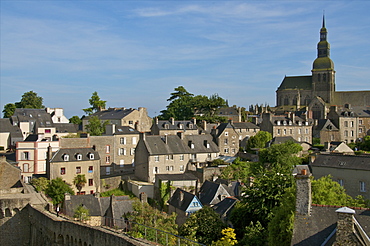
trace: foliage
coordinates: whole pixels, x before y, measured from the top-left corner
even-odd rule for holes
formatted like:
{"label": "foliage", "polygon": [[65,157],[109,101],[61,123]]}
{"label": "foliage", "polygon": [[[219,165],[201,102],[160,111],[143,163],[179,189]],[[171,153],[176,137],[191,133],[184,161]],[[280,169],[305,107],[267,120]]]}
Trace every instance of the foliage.
{"label": "foliage", "polygon": [[222,179],[233,180],[239,180],[243,182],[243,183],[247,183],[250,176],[250,170],[249,165],[250,167],[250,162],[244,162],[239,159],[241,158],[236,158],[232,164],[223,169],[222,168],[221,177]]}
{"label": "foliage", "polygon": [[4,108],[2,112],[3,112],[3,118],[11,118],[9,117],[13,116],[14,112],[16,108],[15,104],[11,103],[7,103],[9,104],[4,105]]}
{"label": "foliage", "polygon": [[248,246],[261,246],[265,245],[266,238],[267,234],[266,230],[259,221],[255,222],[252,221],[246,228],[245,226],[245,231],[243,239],[239,242],[239,245]]}
{"label": "foliage", "polygon": [[75,185],[79,192],[80,194],[83,187],[84,187],[87,182],[85,175],[86,174],[79,174],[75,176],[73,180],[73,184]]}
{"label": "foliage", "polygon": [[280,205],[273,209],[274,216],[268,225],[268,245],[273,246],[290,245],[292,237],[293,230],[294,224],[295,200],[296,196],[296,191],[295,187],[291,187],[286,190],[280,201]]}
{"label": "foliage", "polygon": [[168,180],[165,185],[164,183],[163,185],[162,180],[159,180],[159,188],[160,196],[159,205],[161,209],[164,209],[165,207],[165,205],[170,198],[171,192],[171,182],[172,181]]}
{"label": "foliage", "polygon": [[85,221],[90,219],[89,209],[88,209],[84,206],[82,204],[76,208],[74,212],[74,216],[73,217],[78,219],[80,221]]}
{"label": "foliage", "polygon": [[366,135],[368,136],[365,136],[363,140],[359,145],[359,147],[361,150],[370,151],[370,135]]}
{"label": "foliage", "polygon": [[105,131],[105,127],[108,123],[109,125],[109,121],[105,121],[102,123],[99,118],[98,116],[93,116],[89,118],[88,123],[86,126],[87,131],[93,136],[101,136]]}
{"label": "foliage", "polygon": [[69,122],[74,124],[78,125],[82,124],[82,119],[81,121],[80,117],[76,116],[72,116],[69,120]]}
{"label": "foliage", "polygon": [[[129,220],[132,221],[132,228],[129,233],[129,234],[133,236],[138,235],[146,235],[146,239],[151,241],[155,241],[162,245],[166,245],[166,236],[162,233],[157,233],[157,241],[156,238],[156,230],[146,229],[143,225],[147,226],[168,232],[173,234],[177,234],[177,226],[175,222],[176,218],[176,213],[169,215],[151,207],[148,203],[142,203],[138,200],[133,203],[133,208],[134,212],[132,212],[124,216]],[[168,237],[169,245],[175,245],[176,241],[176,237]]]}
{"label": "foliage", "polygon": [[221,233],[223,236],[222,238],[215,242],[212,242],[212,246],[230,246],[235,245],[237,244],[236,235],[234,232],[234,229],[230,228],[226,228],[222,230]]}
{"label": "foliage", "polygon": [[251,137],[248,139],[246,147],[249,152],[252,148],[265,148],[267,142],[271,140],[272,139],[272,135],[268,132],[264,131],[259,131],[256,135]]}
{"label": "foliage", "polygon": [[108,197],[112,195],[119,196],[127,196],[127,194],[131,198],[135,197],[135,196],[132,192],[126,191],[124,191],[119,188],[114,188],[116,189],[107,190],[109,191],[101,192],[100,195],[102,197]]}
{"label": "foliage", "polygon": [[30,92],[26,92],[23,94],[20,102],[16,102],[15,104],[11,103],[4,105],[3,113],[3,117],[5,118],[9,118],[13,115],[16,108],[29,108],[40,109],[44,108],[43,102],[43,98],[37,95],[37,93],[33,91],[28,91]]}
{"label": "foliage", "polygon": [[220,239],[222,235],[221,232],[225,227],[218,214],[211,208],[205,205],[203,208],[193,213],[179,229],[179,235],[206,245],[211,245],[212,242]]}
{"label": "foliage", "polygon": [[33,185],[38,192],[43,191],[45,191],[50,183],[50,182],[47,178],[43,177],[41,177],[36,179],[32,179],[30,183]]}
{"label": "foliage", "polygon": [[[170,101],[170,103],[165,110],[161,111],[160,119],[168,119],[172,117],[179,120],[186,119],[190,119],[195,117],[195,112],[204,116],[201,117],[207,117],[211,122],[215,122],[215,112],[221,107],[226,106],[226,101],[219,96],[218,94],[214,94],[209,97],[203,95],[199,95],[195,96],[191,93],[186,90],[183,86],[178,86],[180,87],[174,88],[175,92],[171,93],[171,97],[166,101]],[[226,119],[220,118],[224,121]]]}
{"label": "foliage", "polygon": [[312,141],[312,145],[319,145],[320,143],[320,138],[317,138],[313,137]]}
{"label": "foliage", "polygon": [[16,102],[15,104],[16,108],[28,108],[41,109],[45,107],[43,104],[43,98],[37,95],[37,93],[33,91],[30,91],[23,94],[20,102]]}
{"label": "foliage", "polygon": [[53,204],[59,204],[63,202],[65,193],[70,193],[68,194],[74,195],[74,192],[69,185],[62,180],[62,178],[58,177],[56,179],[52,179],[50,182],[49,186],[46,188],[45,193],[47,195],[52,199]]}
{"label": "foliage", "polygon": [[332,180],[332,176],[328,175],[312,181],[312,203],[315,204],[325,205],[348,206],[366,207],[370,206],[369,201],[365,200],[362,196],[359,196],[354,199],[350,196],[346,194],[345,189],[338,183]]}
{"label": "foliage", "polygon": [[105,108],[106,106],[106,101],[101,100],[96,91],[92,93],[92,95],[90,99],[89,98],[89,103],[91,106],[91,107],[84,109],[82,110],[89,115],[90,115]]}
{"label": "foliage", "polygon": [[215,159],[211,162],[215,165],[213,166],[224,165],[225,163],[225,161],[221,159]]}

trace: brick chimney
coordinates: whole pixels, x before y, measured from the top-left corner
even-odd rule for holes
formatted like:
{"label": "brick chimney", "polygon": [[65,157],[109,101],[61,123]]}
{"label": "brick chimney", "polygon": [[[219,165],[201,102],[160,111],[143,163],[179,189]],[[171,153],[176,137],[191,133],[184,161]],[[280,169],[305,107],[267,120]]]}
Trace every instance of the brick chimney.
{"label": "brick chimney", "polygon": [[307,173],[307,169],[303,169],[300,174],[297,174],[295,178],[296,180],[296,184],[297,188],[296,193],[296,213],[301,215],[310,216],[311,212],[312,197],[311,194],[311,182],[310,178],[311,174]]}

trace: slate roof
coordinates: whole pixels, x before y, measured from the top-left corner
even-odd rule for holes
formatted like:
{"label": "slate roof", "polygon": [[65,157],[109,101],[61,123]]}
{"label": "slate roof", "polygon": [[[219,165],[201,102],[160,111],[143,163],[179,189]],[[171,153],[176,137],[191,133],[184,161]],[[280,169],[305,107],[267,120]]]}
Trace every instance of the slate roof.
{"label": "slate roof", "polygon": [[363,155],[359,156],[351,155],[344,155],[326,154],[322,154],[317,156],[315,160],[311,165],[313,167],[326,167],[333,168],[346,169],[365,170],[370,171],[370,156]]}
{"label": "slate roof", "polygon": [[[336,223],[338,219],[338,215],[335,211],[341,207],[335,206],[329,206],[313,205],[311,211],[311,216],[295,216],[293,237],[291,245],[298,246],[304,246],[321,245],[326,240],[336,227]],[[370,210],[360,209],[355,209],[356,212],[355,217],[367,235],[370,235]],[[325,245],[332,245],[330,243]]]}
{"label": "slate roof", "polygon": [[[99,153],[91,148],[61,148],[53,154],[53,156],[50,161],[51,162],[64,162],[64,155],[69,155],[69,162],[76,161],[91,161],[90,157],[89,159],[89,155],[90,153],[94,154],[94,159],[92,160],[100,160]],[[81,154],[82,155],[82,159],[81,160],[77,160],[77,154]]]}
{"label": "slate roof", "polygon": [[0,132],[9,132],[12,138],[19,138],[23,139],[23,137],[22,133],[20,129],[16,124],[16,126],[12,125],[10,119],[8,118],[0,118]]}
{"label": "slate roof", "polygon": [[[193,153],[210,153],[219,152],[218,146],[212,141],[212,136],[208,135],[186,135],[183,140],[176,135],[168,135],[163,137],[155,135],[156,136],[145,136],[145,144],[148,151],[150,155],[180,154]],[[189,145],[189,141],[195,145],[193,150]],[[208,142],[210,147],[208,148],[205,146],[204,141]],[[165,143],[165,139],[167,139],[167,143]]]}
{"label": "slate roof", "polygon": [[77,133],[78,131],[78,125],[71,123],[54,123],[55,128],[57,133]]}
{"label": "slate roof", "polygon": [[[168,202],[169,204],[178,209],[184,211],[186,211],[190,205],[190,204],[196,196],[193,194],[183,190],[179,188],[177,188],[172,196]],[[183,194],[183,199],[181,202],[181,197]]]}
{"label": "slate roof", "polygon": [[298,141],[297,141],[291,136],[285,136],[281,137],[275,137],[269,142],[272,144],[281,144],[289,141],[293,141],[294,143],[298,143]]}
{"label": "slate roof", "polygon": [[[158,121],[158,124],[156,124],[160,131],[161,130],[197,130],[198,128],[199,127],[190,120],[181,120],[183,121],[178,120],[174,120],[172,125],[172,123],[171,120],[162,120]],[[182,127],[184,128],[180,128],[180,125],[184,126]]]}
{"label": "slate roof", "polygon": [[230,195],[227,190],[228,190],[226,186],[223,184],[217,184],[217,183],[206,180],[201,187],[198,195],[201,202],[201,203],[205,205],[216,204],[222,200],[223,199],[220,199],[219,195],[223,195],[227,197],[231,196]]}
{"label": "slate roof", "polygon": [[89,118],[97,115],[100,120],[119,120],[124,118],[135,110],[136,109],[130,108],[131,109],[121,108],[109,108],[109,109],[101,111],[99,111],[89,116],[86,116],[86,119],[90,119]]}
{"label": "slate roof", "polygon": [[279,87],[278,90],[289,89],[298,89],[311,90],[312,88],[312,76],[310,75],[306,75],[308,76],[285,76],[285,77]]}
{"label": "slate roof", "polygon": [[255,124],[254,124],[250,122],[233,122],[232,124],[235,129],[259,129],[260,127]]}
{"label": "slate roof", "polygon": [[43,109],[36,109],[20,108],[16,108],[12,117],[11,118],[14,125],[14,123],[18,124],[20,122],[33,122],[34,126],[37,127],[53,127],[53,122],[50,114],[49,114]]}
{"label": "slate roof", "polygon": [[220,202],[216,204],[212,207],[215,211],[217,213],[222,216],[224,216],[228,217],[230,214],[232,210],[232,209],[237,202],[239,200],[234,197],[228,197],[226,198]]}
{"label": "slate roof", "polygon": [[180,174],[156,174],[156,179],[163,180],[175,181],[190,180],[198,180],[198,178],[192,174],[190,173],[184,173]]}
{"label": "slate roof", "polygon": [[225,130],[226,129],[232,129],[234,130],[233,126],[230,123],[230,122],[226,123],[220,123],[217,127],[216,129],[218,129],[217,134],[215,137],[218,138]]}
{"label": "slate roof", "polygon": [[339,130],[333,123],[330,119],[320,119],[318,122],[318,126],[316,128],[320,130],[326,130],[337,131]]}
{"label": "slate roof", "polygon": [[135,134],[139,134],[140,132],[133,128],[128,126],[120,126],[116,125],[115,127],[115,131],[114,135],[120,135]]}

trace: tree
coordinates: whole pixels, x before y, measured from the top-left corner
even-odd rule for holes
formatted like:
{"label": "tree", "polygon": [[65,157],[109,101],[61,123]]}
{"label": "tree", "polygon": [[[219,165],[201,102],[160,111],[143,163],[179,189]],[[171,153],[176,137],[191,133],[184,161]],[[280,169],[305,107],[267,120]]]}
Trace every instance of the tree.
{"label": "tree", "polygon": [[30,183],[33,185],[38,192],[43,191],[45,191],[49,185],[50,184],[50,180],[48,180],[48,179],[44,177],[42,177],[38,178],[32,179]]}
{"label": "tree", "polygon": [[73,180],[73,184],[75,185],[78,190],[78,193],[81,194],[81,191],[83,187],[84,187],[87,182],[85,175],[86,174],[79,174],[75,176]]}
{"label": "tree", "polygon": [[110,123],[108,122],[110,121],[105,121],[102,123],[99,118],[98,116],[91,116],[88,121],[88,123],[86,126],[87,131],[93,136],[101,136],[105,131],[105,126]]}
{"label": "tree", "polygon": [[16,108],[15,104],[11,103],[9,103],[5,105],[3,111],[2,110],[3,114],[3,118],[11,118],[9,117],[13,116],[14,112]]}
{"label": "tree", "polygon": [[69,122],[77,125],[81,125],[82,121],[80,118],[81,117],[76,116],[72,116],[69,120]]}
{"label": "tree", "polygon": [[80,221],[85,221],[90,219],[89,209],[88,209],[83,205],[82,204],[75,209],[73,217],[78,219]]}
{"label": "tree", "polygon": [[105,109],[106,105],[106,101],[101,100],[96,91],[92,93],[92,95],[90,99],[89,98],[89,103],[91,106],[90,108],[84,109],[82,110],[89,115],[93,114],[94,113],[103,109]]}
{"label": "tree", "polygon": [[192,214],[186,221],[179,229],[179,235],[206,245],[211,245],[213,241],[219,240],[222,236],[221,231],[226,227],[221,220],[219,216],[212,208],[206,206]]}
{"label": "tree", "polygon": [[212,246],[230,246],[235,245],[237,244],[236,235],[234,232],[234,229],[230,228],[226,228],[222,230],[221,233],[223,236],[222,238],[217,241],[212,243]]}
{"label": "tree", "polygon": [[249,151],[253,148],[265,148],[267,142],[271,140],[272,139],[272,135],[268,132],[264,131],[260,131],[254,136],[250,137],[250,138],[247,143],[247,150]]}
{"label": "tree", "polygon": [[165,234],[161,233],[156,234],[155,230],[146,229],[143,225],[147,226],[168,232],[174,234],[178,235],[177,229],[177,225],[175,222],[176,218],[176,214],[174,213],[170,215],[162,212],[152,207],[147,203],[143,203],[137,200],[133,204],[133,208],[134,212],[129,213],[123,216],[130,221],[134,222],[130,231],[129,234],[136,237],[143,237],[143,235],[146,235],[146,239],[150,241],[155,241],[163,245],[175,245],[176,241],[177,242],[175,237],[168,237],[168,244],[166,243],[167,239]]}
{"label": "tree", "polygon": [[227,166],[226,168],[222,169],[221,176],[222,179],[233,180],[239,180],[244,183],[247,183],[249,178],[251,174],[250,169],[250,162],[247,162],[241,161],[239,157],[234,160],[232,164]]}
{"label": "tree", "polygon": [[65,193],[70,193],[68,194],[74,195],[74,192],[69,185],[62,180],[62,178],[58,177],[56,179],[52,179],[48,187],[46,188],[45,193],[47,195],[51,198],[54,205],[62,203],[64,201],[64,197]]}
{"label": "tree", "polygon": [[183,97],[191,97],[195,95],[193,94],[188,92],[183,86],[178,86],[180,87],[174,88],[175,92],[171,93],[171,97],[166,100],[169,101],[173,101],[177,99],[179,99]]}
{"label": "tree", "polygon": [[28,108],[41,109],[45,107],[43,104],[43,98],[37,95],[37,93],[33,91],[30,91],[23,94],[20,102],[16,102],[15,104],[16,108]]}

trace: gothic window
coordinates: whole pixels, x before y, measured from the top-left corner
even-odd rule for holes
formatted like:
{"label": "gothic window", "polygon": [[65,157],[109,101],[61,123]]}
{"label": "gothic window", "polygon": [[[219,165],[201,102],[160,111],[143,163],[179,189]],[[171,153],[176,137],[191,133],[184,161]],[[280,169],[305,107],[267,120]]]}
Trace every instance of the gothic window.
{"label": "gothic window", "polygon": [[289,98],[286,96],[284,99],[284,105],[289,105]]}

